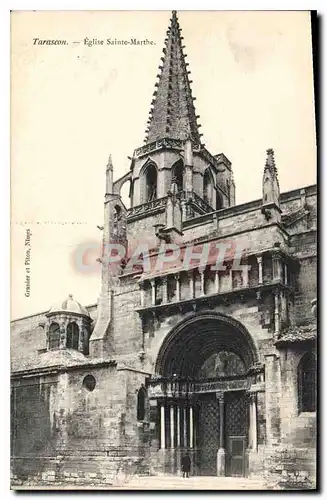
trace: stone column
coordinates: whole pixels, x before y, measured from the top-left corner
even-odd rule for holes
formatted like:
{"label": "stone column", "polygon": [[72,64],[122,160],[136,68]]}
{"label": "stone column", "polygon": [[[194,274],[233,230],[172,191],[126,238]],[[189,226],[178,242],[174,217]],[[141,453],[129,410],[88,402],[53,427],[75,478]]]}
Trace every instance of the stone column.
{"label": "stone column", "polygon": [[217,454],[217,476],[225,476],[225,461],[224,436],[224,393],[215,393],[219,403],[219,420],[220,424],[219,443],[219,448]]}
{"label": "stone column", "polygon": [[165,408],[164,404],[161,404],[160,411],[160,429],[161,443],[160,445],[161,449],[165,449]]}
{"label": "stone column", "polygon": [[192,448],[193,448],[193,408],[191,405],[189,408],[189,447]]}
{"label": "stone column", "polygon": [[274,334],[276,338],[279,336],[280,330],[280,294],[279,290],[276,290],[274,294],[274,310],[275,326],[275,330]]}
{"label": "stone column", "polygon": [[262,259],[262,255],[257,255],[256,257],[258,265],[258,284],[261,285],[263,284],[263,270]]}
{"label": "stone column", "polygon": [[171,404],[170,409],[170,448],[174,448],[175,433],[174,424],[174,406],[175,405]]}
{"label": "stone column", "polygon": [[249,277],[249,270],[247,265],[245,265],[244,264],[242,273],[243,281],[243,287],[247,288],[248,287]]}
{"label": "stone column", "polygon": [[178,303],[181,299],[180,282],[180,276],[178,273],[175,277],[176,281],[176,300]]}
{"label": "stone column", "polygon": [[279,252],[274,252],[272,255],[272,260],[273,276],[273,280],[275,281],[282,282],[282,264],[281,257]]}
{"label": "stone column", "polygon": [[197,408],[197,404],[196,402],[193,408],[193,447],[196,448],[197,446],[197,425],[198,413]]}
{"label": "stone column", "polygon": [[186,448],[187,448],[187,413],[187,408],[184,404],[183,411],[183,447]]}
{"label": "stone column", "polygon": [[189,274],[190,278],[190,298],[194,298],[195,287],[194,286],[194,272],[192,269]]}
{"label": "stone column", "polygon": [[215,276],[215,289],[216,293],[219,293],[220,289],[219,278],[219,272],[217,269]]}
{"label": "stone column", "polygon": [[176,444],[177,448],[180,448],[181,441],[180,438],[180,406],[178,403],[177,407],[176,412],[177,410],[177,423],[176,421],[177,429],[177,442]]}
{"label": "stone column", "polygon": [[163,300],[163,303],[167,303],[168,301],[168,281],[167,277],[163,277],[165,278],[162,278],[162,282],[163,292],[162,296]]}
{"label": "stone column", "polygon": [[256,397],[256,393],[251,393],[250,395],[249,428],[249,436],[250,446],[252,450],[256,452],[257,450],[257,410]]}
{"label": "stone column", "polygon": [[156,287],[155,280],[151,280],[152,293],[151,298],[152,296],[152,305],[154,306],[156,302]]}
{"label": "stone column", "polygon": [[205,295],[205,274],[204,270],[200,270],[202,271],[199,271],[200,275],[201,285],[200,295],[203,296]]}

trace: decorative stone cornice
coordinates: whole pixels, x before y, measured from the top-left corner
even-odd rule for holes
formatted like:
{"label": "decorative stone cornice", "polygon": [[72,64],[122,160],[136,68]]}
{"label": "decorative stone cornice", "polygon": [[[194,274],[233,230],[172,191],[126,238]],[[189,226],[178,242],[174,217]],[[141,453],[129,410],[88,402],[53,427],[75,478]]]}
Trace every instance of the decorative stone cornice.
{"label": "decorative stone cornice", "polygon": [[[168,196],[156,199],[141,205],[135,206],[128,210],[127,215],[127,221],[130,222],[144,217],[148,217],[150,213],[152,214],[165,211],[167,203]],[[185,191],[181,191],[175,195],[180,198],[181,202],[186,201],[191,209],[197,214],[206,214],[210,213],[214,211],[212,207],[205,202],[200,196],[193,192],[187,193]]]}

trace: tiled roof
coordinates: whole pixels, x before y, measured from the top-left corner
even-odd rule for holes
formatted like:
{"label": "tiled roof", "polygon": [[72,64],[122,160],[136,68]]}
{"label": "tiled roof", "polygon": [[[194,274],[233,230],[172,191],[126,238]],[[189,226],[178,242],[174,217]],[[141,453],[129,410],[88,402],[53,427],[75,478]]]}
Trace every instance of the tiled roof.
{"label": "tiled roof", "polygon": [[86,365],[96,365],[100,363],[113,362],[113,359],[105,358],[92,358],[84,356],[83,354],[75,350],[69,349],[64,349],[62,350],[53,350],[42,353],[26,359],[13,359],[11,369],[13,373],[22,371],[58,368],[69,368]]}
{"label": "tiled roof", "polygon": [[67,299],[59,303],[54,304],[48,312],[48,314],[64,312],[67,312],[79,314],[86,316],[90,316],[88,310],[84,307],[77,301],[75,300],[71,294],[70,294]]}
{"label": "tiled roof", "polygon": [[317,336],[317,327],[315,323],[310,325],[306,325],[294,326],[290,327],[282,332],[281,337],[277,340],[275,342],[276,345],[290,343],[295,343],[309,341],[315,341]]}

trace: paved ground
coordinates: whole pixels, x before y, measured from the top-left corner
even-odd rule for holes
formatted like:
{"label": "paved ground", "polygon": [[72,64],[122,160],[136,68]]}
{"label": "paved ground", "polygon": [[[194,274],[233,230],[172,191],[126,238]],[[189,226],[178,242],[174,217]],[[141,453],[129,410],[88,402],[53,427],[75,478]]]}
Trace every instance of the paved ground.
{"label": "paved ground", "polygon": [[139,489],[144,490],[148,489],[157,490],[176,490],[180,489],[199,490],[264,490],[266,489],[264,480],[258,479],[254,479],[230,477],[203,476],[199,476],[187,478],[183,478],[179,476],[142,476],[140,477],[134,476],[118,488],[121,489]]}
{"label": "paved ground", "polygon": [[53,484],[35,485],[12,486],[11,489],[22,490],[46,490],[50,489],[59,490],[152,490],[232,490],[255,490],[263,491],[268,489],[263,479],[254,479],[230,477],[204,476],[197,476],[188,478],[184,478],[175,475],[171,476],[132,476],[128,478],[123,474],[115,480],[115,485],[110,484],[104,485],[93,485],[71,484],[73,485],[54,483]]}

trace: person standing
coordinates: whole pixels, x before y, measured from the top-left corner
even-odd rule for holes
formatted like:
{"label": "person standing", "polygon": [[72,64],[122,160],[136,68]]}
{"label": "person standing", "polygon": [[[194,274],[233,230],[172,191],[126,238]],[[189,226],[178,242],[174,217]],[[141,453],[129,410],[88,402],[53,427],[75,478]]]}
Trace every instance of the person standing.
{"label": "person standing", "polygon": [[189,455],[187,454],[189,453],[185,453],[185,454],[182,458],[181,462],[183,475],[183,479],[185,477],[189,478],[189,476],[191,465],[191,460]]}

